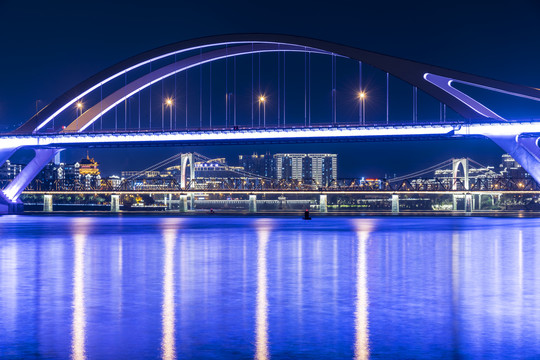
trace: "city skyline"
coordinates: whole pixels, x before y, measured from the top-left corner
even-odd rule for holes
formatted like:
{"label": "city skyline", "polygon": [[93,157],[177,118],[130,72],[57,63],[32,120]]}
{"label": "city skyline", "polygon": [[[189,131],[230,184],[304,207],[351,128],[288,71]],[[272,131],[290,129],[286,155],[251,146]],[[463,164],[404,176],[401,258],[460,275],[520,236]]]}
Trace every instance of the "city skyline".
{"label": "city skyline", "polygon": [[[270,22],[263,22],[256,28],[265,32],[289,32],[297,34],[309,33],[310,37],[318,37],[358,47],[487,76],[512,82],[533,85],[540,82],[532,68],[527,68],[538,40],[533,36],[535,23],[522,20],[538,11],[538,7],[530,2],[518,2],[510,10],[495,4],[486,9],[481,4],[467,3],[469,7],[487,12],[497,19],[509,12],[519,15],[514,27],[490,24],[489,29],[463,22],[456,28],[451,36],[437,26],[429,35],[423,32],[420,25],[411,20],[401,19],[395,14],[387,14],[376,4],[361,4],[365,11],[375,14],[384,14],[394,21],[378,25],[369,17],[364,18],[366,24],[361,26],[361,33],[371,35],[358,37],[342,20],[339,25],[330,20],[324,27],[327,31],[322,34],[318,31],[310,31],[310,26],[302,30],[277,27]],[[10,74],[6,74],[6,88],[0,89],[0,124],[9,127],[18,122],[24,121],[33,114],[32,109],[41,108],[67,88],[100,70],[136,53],[162,44],[192,37],[221,32],[234,32],[234,28],[229,29],[193,26],[186,33],[178,30],[163,31],[147,28],[149,36],[145,36],[143,42],[123,42],[120,47],[105,43],[93,46],[91,51],[79,51],[78,41],[66,42],[54,56],[63,56],[74,65],[83,53],[88,59],[81,61],[80,65],[62,66],[61,72],[77,70],[77,74],[70,76],[62,76],[63,83],[48,82],[44,77],[46,73],[55,74],[58,59],[52,62],[35,57],[43,81],[29,83],[28,72],[18,76],[19,86],[33,91],[6,91],[11,85]],[[422,142],[324,144],[325,152],[340,154],[343,172],[349,177],[360,176],[355,172],[361,165],[368,172],[381,176],[392,171],[403,172],[451,157],[474,157],[485,163],[492,162],[502,154],[501,150],[489,140],[476,140],[465,140]],[[198,151],[197,148],[114,149],[95,149],[97,156],[132,167],[139,162],[151,164],[154,158],[180,151]],[[257,152],[314,152],[320,144],[299,145],[255,145]],[[492,39],[497,39],[499,49],[502,41],[510,39],[518,33],[523,41],[518,44],[512,43],[512,53],[499,52],[497,59],[486,61],[486,48],[495,46]],[[446,8],[442,15],[443,24],[470,17],[475,12],[462,12],[458,9],[465,4],[457,2],[456,9]],[[209,154],[245,152],[246,146],[202,147]],[[20,39],[13,38],[6,44],[15,53],[24,53],[24,35],[19,33]],[[68,162],[80,158],[83,151],[67,150],[63,155]],[[415,18],[427,19],[428,10],[413,4]],[[82,16],[78,21],[85,23],[91,20],[92,9],[77,12]],[[298,6],[290,8],[292,12],[303,11],[318,13],[318,10]],[[110,26],[106,24],[99,32],[109,31],[113,37],[117,36]],[[94,33],[88,33],[83,42],[94,42]],[[188,11],[196,12],[200,11],[197,5],[190,4]],[[106,161],[101,164],[106,171],[114,166]],[[234,16],[240,17],[249,14],[250,9],[245,11]],[[280,16],[291,17],[291,12],[283,11]],[[371,154],[360,160],[355,154]],[[12,94],[17,94],[17,102],[10,101]],[[482,36],[488,30],[494,34],[489,37]],[[132,32],[142,31],[126,25]],[[135,9],[126,8],[126,16]],[[127,17],[115,19],[121,22],[127,21]],[[25,154],[18,154],[19,158],[25,161]],[[467,53],[466,57],[450,55]],[[110,12],[120,11],[115,5]],[[277,94],[271,94],[275,104]],[[169,23],[164,21],[162,26],[169,27]],[[121,32],[126,39],[133,38]],[[8,9],[15,4],[5,4]],[[94,57],[100,51],[99,60]],[[49,31],[54,32],[58,30],[53,27]],[[38,6],[28,11],[37,11]],[[227,14],[232,9],[223,9]],[[69,51],[73,45],[76,51]],[[400,32],[390,31],[399,28]],[[276,10],[265,9],[271,13]],[[145,7],[140,4],[135,8]]]}

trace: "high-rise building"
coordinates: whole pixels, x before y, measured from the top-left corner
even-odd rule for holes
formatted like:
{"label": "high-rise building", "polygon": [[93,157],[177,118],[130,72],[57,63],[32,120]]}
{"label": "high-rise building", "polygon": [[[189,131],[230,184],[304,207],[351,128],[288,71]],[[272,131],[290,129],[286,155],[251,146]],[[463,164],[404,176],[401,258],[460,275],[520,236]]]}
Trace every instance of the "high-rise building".
{"label": "high-rise building", "polygon": [[337,179],[337,154],[308,154],[310,170],[310,178],[317,184],[328,186],[332,181]]}
{"label": "high-rise building", "polygon": [[296,180],[310,182],[317,185],[328,186],[333,180],[337,179],[337,154],[289,154],[282,153],[274,155],[275,171],[275,175],[278,180],[282,179],[289,180]]}
{"label": "high-rise building", "polygon": [[4,164],[0,166],[0,180],[4,180],[13,179],[20,173],[22,169],[22,165],[18,164],[14,164],[9,161],[11,160],[7,160]]}
{"label": "high-rise building", "polygon": [[275,168],[275,178],[279,180],[283,179],[288,180],[298,180],[300,181],[306,179],[304,171],[308,168],[307,159],[307,154],[292,154],[280,153],[273,156],[274,160]]}
{"label": "high-rise building", "polygon": [[529,172],[528,174],[519,163],[513,159],[511,155],[507,154],[503,154],[501,159],[500,170],[501,175],[505,178],[521,179],[530,177]]}
{"label": "high-rise building", "polygon": [[274,159],[269,153],[258,155],[256,152],[251,155],[238,155],[238,166],[243,167],[245,171],[254,174],[261,176],[268,177],[274,177]]}

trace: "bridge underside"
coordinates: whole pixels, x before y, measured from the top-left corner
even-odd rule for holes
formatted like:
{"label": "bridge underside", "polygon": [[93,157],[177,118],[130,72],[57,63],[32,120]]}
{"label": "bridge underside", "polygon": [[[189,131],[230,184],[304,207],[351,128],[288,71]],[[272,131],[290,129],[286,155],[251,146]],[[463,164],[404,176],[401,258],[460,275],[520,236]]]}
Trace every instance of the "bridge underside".
{"label": "bridge underside", "polygon": [[490,127],[485,124],[474,126],[466,124],[425,127],[390,127],[383,129],[376,127],[371,128],[359,127],[300,129],[268,129],[263,132],[258,130],[218,131],[194,133],[180,132],[158,133],[127,133],[105,134],[67,134],[55,137],[20,136],[19,141],[27,145],[5,149],[2,153],[5,157],[11,155],[19,148],[35,148],[36,156],[10,184],[0,194],[0,214],[13,213],[23,211],[19,196],[41,169],[62,149],[74,147],[105,147],[190,145],[240,144],[264,143],[372,141],[418,140],[437,139],[453,139],[466,137],[489,138],[515,158],[536,181],[540,184],[540,149],[538,145],[539,136],[533,134],[540,133],[540,123],[527,125],[527,130],[537,130],[524,138],[519,131],[509,135],[509,127],[497,124]]}

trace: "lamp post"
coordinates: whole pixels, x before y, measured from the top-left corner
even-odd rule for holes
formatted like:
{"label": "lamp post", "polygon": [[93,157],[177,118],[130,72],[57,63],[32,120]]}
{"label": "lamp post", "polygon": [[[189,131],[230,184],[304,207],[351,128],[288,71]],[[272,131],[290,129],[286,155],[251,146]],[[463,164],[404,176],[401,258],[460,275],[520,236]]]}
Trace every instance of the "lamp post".
{"label": "lamp post", "polygon": [[172,114],[173,102],[171,98],[168,98],[166,101],[166,105],[169,107],[170,111],[170,130],[172,130]]}
{"label": "lamp post", "polygon": [[78,102],[77,103],[77,117],[79,117],[79,112],[80,110],[80,115],[82,115],[83,107],[83,105],[81,101],[80,101]]}
{"label": "lamp post", "polygon": [[83,105],[81,101],[78,101],[77,104],[77,108],[76,125],[78,130],[78,126],[79,110],[80,112],[81,117],[83,113]]}
{"label": "lamp post", "polygon": [[260,122],[260,108],[261,102],[263,105],[263,127],[266,127],[266,100],[265,96],[262,96],[262,94],[259,98],[259,124]]}
{"label": "lamp post", "polygon": [[363,91],[362,91],[358,93],[358,95],[360,102],[360,109],[359,113],[361,113],[361,124],[365,124],[365,103],[366,93]]}

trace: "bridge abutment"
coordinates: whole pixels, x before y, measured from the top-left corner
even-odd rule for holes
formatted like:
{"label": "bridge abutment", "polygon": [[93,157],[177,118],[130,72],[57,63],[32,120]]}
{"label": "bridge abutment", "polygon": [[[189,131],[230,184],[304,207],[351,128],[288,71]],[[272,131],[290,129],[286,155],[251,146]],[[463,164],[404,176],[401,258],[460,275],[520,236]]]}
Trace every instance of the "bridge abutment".
{"label": "bridge abutment", "polygon": [[0,192],[0,215],[9,214],[13,214],[22,213],[23,211],[24,206],[21,200],[17,199],[13,201],[7,198],[1,190]]}

